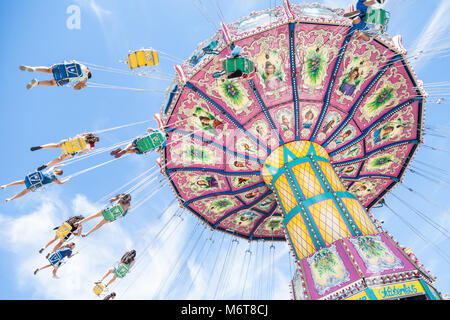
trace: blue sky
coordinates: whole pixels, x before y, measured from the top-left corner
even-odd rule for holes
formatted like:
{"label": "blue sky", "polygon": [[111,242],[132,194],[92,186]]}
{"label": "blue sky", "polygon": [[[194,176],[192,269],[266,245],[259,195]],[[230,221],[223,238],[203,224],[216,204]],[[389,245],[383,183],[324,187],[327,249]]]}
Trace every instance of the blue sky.
{"label": "blue sky", "polygon": [[[186,213],[172,219],[176,206],[172,207],[161,216],[162,210],[174,200],[173,192],[166,186],[126,219],[107,225],[87,239],[76,240],[80,254],[67,262],[59,272],[62,279],[54,280],[46,269],[34,277],[33,270],[47,262],[37,251],[54,235],[52,229],[73,213],[88,215],[103,205],[102,198],[144,171],[154,167],[156,154],[143,157],[127,157],[77,177],[63,186],[52,185],[44,190],[6,204],[2,200],[21,190],[17,187],[2,191],[0,205],[0,299],[96,299],[91,290],[93,282],[101,277],[127,249],[135,248],[138,253],[138,264],[131,274],[117,283],[115,289],[126,299],[143,299],[266,298],[289,299],[288,283],[292,272],[287,245],[278,242],[272,250],[269,243],[251,245],[252,261],[244,251],[250,246],[246,241],[232,242],[232,238],[197,225],[197,219]],[[282,2],[257,0],[202,1],[210,4],[203,7],[199,1],[175,0],[162,1],[76,0],[28,1],[0,2],[0,38],[3,42],[0,58],[0,136],[4,151],[1,160],[0,185],[19,179],[59,154],[52,150],[28,151],[31,146],[58,141],[81,132],[104,129],[150,119],[160,110],[165,93],[89,88],[78,92],[68,88],[37,88],[27,91],[24,86],[35,75],[18,70],[19,65],[50,65],[61,61],[73,59],[103,66],[126,69],[119,61],[125,59],[128,50],[151,46],[180,59],[187,59],[199,43],[212,36],[220,21],[217,3],[227,24],[251,13]],[[404,246],[412,248],[425,267],[437,278],[436,286],[443,293],[450,292],[449,258],[443,259],[442,252],[450,257],[450,241],[421,219],[394,197],[389,196],[385,199],[397,213],[426,236],[426,242],[386,208],[372,210],[375,216],[385,221],[384,227]],[[449,39],[443,40],[450,29],[447,17],[450,12],[448,1],[390,0],[386,6],[392,12],[388,33],[402,35],[404,45],[411,55],[433,47],[448,45]],[[433,182],[408,171],[403,184],[415,190],[416,195],[398,185],[393,193],[433,219],[441,226],[450,229],[450,188],[446,184]],[[449,60],[432,53],[423,58],[410,61],[419,78],[426,83],[448,81]],[[165,91],[171,82],[105,72],[95,72],[91,82],[134,88],[148,88]],[[425,124],[450,132],[448,105],[431,103],[426,106]],[[101,134],[101,147],[135,137],[147,128],[146,124]],[[421,147],[414,159],[445,170],[450,154]],[[102,154],[64,168],[66,176],[112,158]],[[70,5],[79,6],[81,15],[80,29],[67,29],[66,22],[70,15],[66,11]],[[449,140],[426,135],[424,144],[445,150],[450,150]],[[161,186],[158,180],[137,196],[137,201],[144,199]],[[173,75],[173,62],[161,60],[160,71]],[[333,7],[346,7],[351,1],[317,1]],[[242,272],[248,264],[253,268],[246,279]],[[418,168],[439,174],[436,170],[417,164]],[[269,263],[272,251],[275,266],[272,271]],[[225,259],[229,248],[234,258]],[[166,232],[162,235],[158,232],[166,225]],[[218,277],[210,277],[213,267]],[[424,195],[429,202],[416,194]]]}

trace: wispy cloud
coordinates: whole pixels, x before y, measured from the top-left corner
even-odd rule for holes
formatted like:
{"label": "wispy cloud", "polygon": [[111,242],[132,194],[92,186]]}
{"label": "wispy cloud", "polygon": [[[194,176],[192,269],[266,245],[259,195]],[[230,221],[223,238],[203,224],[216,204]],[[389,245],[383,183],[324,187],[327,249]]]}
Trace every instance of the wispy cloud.
{"label": "wispy cloud", "polygon": [[104,21],[104,17],[111,14],[111,11],[107,10],[103,8],[94,0],[76,0],[77,3],[81,6],[85,8],[88,8],[93,11],[93,12],[96,16],[101,24],[103,25]]}
{"label": "wispy cloud", "polygon": [[[413,57],[419,56],[415,63],[415,68],[416,70],[422,67],[438,53],[438,49],[433,52],[428,52],[430,50],[436,49],[440,46],[440,42],[436,41],[446,35],[447,35],[450,27],[450,19],[447,18],[450,14],[450,1],[446,0],[442,0],[432,16],[420,34],[413,47],[413,51],[409,54]],[[421,56],[424,51],[427,51],[426,55]]]}

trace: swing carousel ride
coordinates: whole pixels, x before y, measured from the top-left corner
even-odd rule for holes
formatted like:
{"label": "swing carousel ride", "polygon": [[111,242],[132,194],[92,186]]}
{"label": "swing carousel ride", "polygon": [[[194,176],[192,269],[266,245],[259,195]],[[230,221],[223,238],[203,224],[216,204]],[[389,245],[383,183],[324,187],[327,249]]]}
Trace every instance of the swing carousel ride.
{"label": "swing carousel ride", "polygon": [[[160,128],[137,141],[139,152],[144,153],[158,148],[161,173],[167,180],[181,208],[187,210],[209,228],[249,241],[288,242],[297,269],[291,283],[292,298],[304,300],[327,299],[348,299],[375,300],[413,298],[440,300],[442,296],[434,286],[434,278],[420,263],[409,249],[400,246],[373,215],[370,209],[384,205],[390,209],[384,198],[402,179],[423,140],[424,126],[424,105],[428,96],[411,67],[399,35],[393,38],[386,33],[389,15],[381,8],[370,8],[367,23],[378,32],[367,41],[361,38],[343,9],[334,9],[316,4],[295,4],[285,1],[283,5],[257,12],[230,24],[223,23],[213,37],[200,44],[189,59],[175,66],[176,73],[157,118]],[[141,50],[130,54],[126,62],[131,70],[158,63],[157,52]],[[232,54],[235,47],[241,49],[237,55]]]}

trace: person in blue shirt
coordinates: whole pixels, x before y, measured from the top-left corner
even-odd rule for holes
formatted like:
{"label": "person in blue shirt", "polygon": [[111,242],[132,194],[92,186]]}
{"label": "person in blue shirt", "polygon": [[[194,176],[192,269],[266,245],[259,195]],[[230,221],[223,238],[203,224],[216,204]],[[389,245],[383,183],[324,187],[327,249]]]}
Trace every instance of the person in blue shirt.
{"label": "person in blue shirt", "polygon": [[356,6],[356,10],[349,12],[344,14],[344,18],[345,17],[352,19],[353,27],[355,29],[358,38],[362,38],[366,41],[370,41],[370,37],[366,33],[370,31],[364,19],[369,7],[375,4],[384,4],[385,0],[358,0]]}
{"label": "person in blue shirt", "polygon": [[384,4],[386,0],[358,0],[356,6],[355,10],[344,14],[345,17],[353,17],[355,14],[362,18],[364,18],[364,17],[367,12],[369,7],[375,4]]}
{"label": "person in blue shirt", "polygon": [[46,184],[55,183],[60,185],[65,183],[71,179],[71,176],[61,181],[57,179],[63,174],[63,170],[57,169],[57,165],[50,170],[42,173],[42,180],[38,186],[31,184],[29,178],[28,180],[26,176],[24,180],[20,180],[1,186],[1,189],[5,189],[12,186],[25,185],[26,188],[19,193],[12,197],[8,199],[6,199],[6,203],[13,200],[23,196],[28,193],[33,191],[37,188],[39,188]]}
{"label": "person in blue shirt", "polygon": [[34,275],[35,275],[40,271],[42,270],[53,266],[53,272],[52,270],[53,278],[58,278],[57,273],[56,275],[57,271],[62,264],[64,259],[67,257],[67,258],[71,258],[77,254],[79,252],[73,253],[73,249],[75,248],[75,243],[71,242],[73,243],[71,243],[60,248],[57,252],[61,255],[61,259],[56,263],[52,265],[51,263],[42,267],[39,268],[34,271]]}
{"label": "person in blue shirt", "polygon": [[[38,72],[54,75],[52,80],[39,80],[35,78],[28,83],[26,87],[29,90],[37,85],[42,86],[62,86],[72,84],[74,90],[80,90],[87,87],[86,83],[88,79],[90,79],[92,75],[90,69],[85,66],[85,65],[77,63],[76,61],[70,61],[72,62],[56,64],[49,67],[45,66],[39,66],[35,67],[22,65],[19,67],[21,71]],[[67,71],[67,67],[71,67],[74,68],[71,75]],[[73,67],[79,67],[79,70],[78,70]]]}

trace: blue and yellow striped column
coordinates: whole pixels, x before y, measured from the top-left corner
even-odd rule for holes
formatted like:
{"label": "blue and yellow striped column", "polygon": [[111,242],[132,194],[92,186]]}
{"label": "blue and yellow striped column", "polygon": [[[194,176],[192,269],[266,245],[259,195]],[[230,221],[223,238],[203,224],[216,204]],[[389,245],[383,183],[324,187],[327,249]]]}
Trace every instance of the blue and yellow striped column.
{"label": "blue and yellow striped column", "polygon": [[365,209],[354,195],[346,190],[330,163],[326,150],[319,145],[309,141],[296,141],[285,144],[272,152],[263,165],[262,174],[265,181],[273,190],[277,196],[285,216],[284,223],[287,234],[295,255],[298,261],[308,256],[340,239],[364,235],[376,234],[378,231]]}

